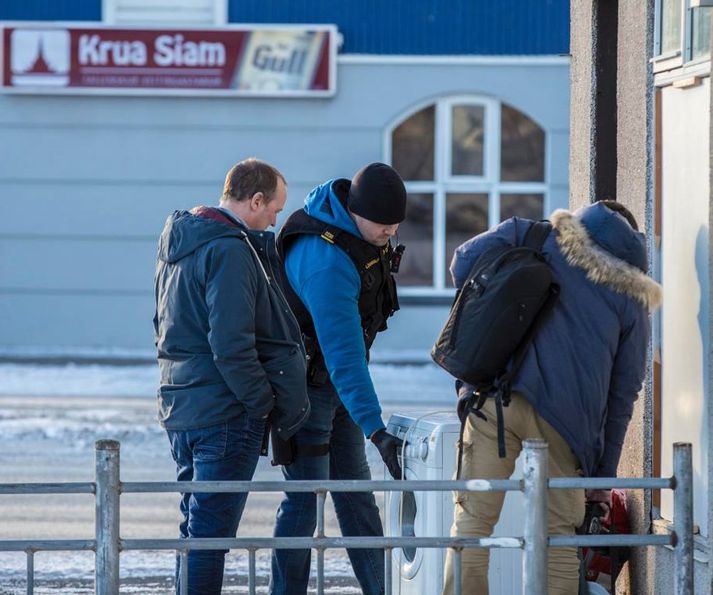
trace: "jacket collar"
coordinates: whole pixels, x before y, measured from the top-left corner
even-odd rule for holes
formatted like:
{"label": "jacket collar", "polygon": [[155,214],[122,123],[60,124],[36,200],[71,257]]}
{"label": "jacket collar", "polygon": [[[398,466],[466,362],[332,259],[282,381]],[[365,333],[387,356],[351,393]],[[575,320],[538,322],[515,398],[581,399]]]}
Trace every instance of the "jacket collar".
{"label": "jacket collar", "polygon": [[659,284],[635,267],[609,253],[594,242],[580,220],[567,210],[558,209],[551,216],[552,225],[557,232],[556,239],[560,249],[568,264],[585,270],[588,279],[594,283],[608,286],[615,291],[636,299],[652,313],[662,304],[662,289]]}

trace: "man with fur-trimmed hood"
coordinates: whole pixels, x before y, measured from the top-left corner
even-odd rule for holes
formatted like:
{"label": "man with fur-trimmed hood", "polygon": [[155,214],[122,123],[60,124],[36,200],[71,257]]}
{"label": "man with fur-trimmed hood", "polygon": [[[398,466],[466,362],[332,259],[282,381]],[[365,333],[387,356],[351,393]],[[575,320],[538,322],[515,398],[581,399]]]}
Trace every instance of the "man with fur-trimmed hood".
{"label": "man with fur-trimmed hood", "polygon": [[[464,430],[461,478],[505,479],[511,476],[524,439],[540,438],[549,442],[549,477],[594,476],[615,477],[628,423],[645,375],[649,327],[648,315],[661,304],[661,287],[646,275],[647,259],[645,238],[631,213],[616,201],[600,201],[572,213],[558,209],[551,218],[553,228],[542,249],[560,289],[559,300],[541,325],[512,384],[512,402],[503,410],[506,458],[499,458],[495,403],[489,398],[482,408],[485,419],[469,414]],[[455,285],[461,288],[477,258],[492,247],[521,245],[531,221],[515,217],[459,246],[450,265]],[[504,493],[456,492],[452,536],[489,536],[499,519]],[[549,494],[549,534],[572,535],[583,521],[585,509],[584,490],[551,490]],[[575,547],[550,549],[548,574],[549,594],[568,595],[578,592],[579,563]],[[463,593],[488,594],[488,549],[465,549],[462,553],[462,577]],[[445,594],[453,593],[453,556],[449,549],[446,566]]]}

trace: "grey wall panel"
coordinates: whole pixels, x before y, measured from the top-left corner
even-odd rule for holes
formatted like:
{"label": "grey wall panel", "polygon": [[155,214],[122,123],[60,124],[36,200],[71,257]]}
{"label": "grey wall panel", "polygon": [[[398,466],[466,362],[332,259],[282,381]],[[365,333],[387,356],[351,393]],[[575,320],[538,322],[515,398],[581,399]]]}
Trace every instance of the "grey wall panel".
{"label": "grey wall panel", "polygon": [[0,127],[40,128],[69,126],[78,131],[87,127],[130,129],[165,129],[183,128],[198,136],[216,129],[258,135],[266,130],[292,129],[303,133],[306,143],[314,129],[329,129],[336,135],[367,127],[382,127],[410,106],[428,99],[451,94],[472,93],[495,96],[527,112],[543,126],[567,128],[568,108],[568,66],[564,63],[556,65],[516,64],[491,65],[465,64],[455,60],[449,64],[339,64],[337,95],[332,99],[274,99],[177,97],[31,96],[0,95]]}
{"label": "grey wall panel", "polygon": [[46,294],[10,294],[0,291],[0,341],[3,346],[23,346],[92,347],[120,347],[145,350],[153,348],[152,318],[154,310],[153,299],[149,296],[68,295]]}
{"label": "grey wall panel", "polygon": [[184,181],[205,183],[222,179],[226,171],[239,157],[253,155],[273,162],[284,170],[288,178],[297,176],[320,177],[321,172],[341,169],[342,162],[378,158],[381,152],[380,130],[361,129],[342,136],[327,129],[315,130],[308,135],[301,131],[285,130],[255,134],[236,134],[232,131],[211,130],[200,133],[183,129],[104,129],[96,127],[76,130],[63,128],[31,129],[6,128],[2,134],[4,147],[0,149],[0,179],[59,179],[153,181]]}
{"label": "grey wall panel", "polygon": [[63,238],[41,240],[35,239],[4,239],[0,236],[0,288],[6,289],[32,291],[55,290],[89,292],[106,292],[125,295],[142,294],[151,294],[156,254],[156,242],[151,240],[71,240]]}
{"label": "grey wall panel", "polygon": [[[0,219],[0,239],[39,239],[52,236],[70,239],[83,237],[112,236],[116,238],[157,240],[166,218],[173,210],[190,208],[199,204],[212,205],[217,204],[222,190],[224,171],[211,183],[119,182],[84,182],[68,180],[61,182],[0,182],[0,200],[3,215]],[[291,209],[300,207],[312,185],[292,184],[288,178],[288,204],[284,213],[277,218],[279,223]]]}

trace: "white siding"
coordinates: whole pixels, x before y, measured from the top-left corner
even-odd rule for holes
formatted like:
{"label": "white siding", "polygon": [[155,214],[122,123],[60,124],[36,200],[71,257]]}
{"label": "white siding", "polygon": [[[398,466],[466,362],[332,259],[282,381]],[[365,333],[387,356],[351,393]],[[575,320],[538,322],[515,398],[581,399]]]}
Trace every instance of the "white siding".
{"label": "white siding", "polygon": [[[667,87],[662,90],[662,193],[663,212],[662,277],[665,298],[662,313],[662,476],[672,475],[671,444],[680,441],[693,443],[694,485],[694,521],[706,536],[708,507],[706,396],[709,392],[707,363],[710,346],[709,280],[709,122],[710,78],[705,78],[700,86],[684,89]],[[673,512],[672,492],[662,490],[661,505],[663,517],[671,520]]]}

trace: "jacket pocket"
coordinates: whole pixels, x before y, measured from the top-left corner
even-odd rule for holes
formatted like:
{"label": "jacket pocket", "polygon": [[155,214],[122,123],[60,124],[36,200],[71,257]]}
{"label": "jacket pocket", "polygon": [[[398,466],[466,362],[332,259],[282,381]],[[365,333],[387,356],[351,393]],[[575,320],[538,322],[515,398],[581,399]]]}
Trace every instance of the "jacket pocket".
{"label": "jacket pocket", "polygon": [[297,345],[285,346],[272,345],[270,349],[263,351],[260,355],[262,365],[273,391],[275,401],[272,417],[273,426],[279,437],[284,440],[289,438],[307,421],[310,410],[309,400],[307,395],[306,372],[306,361],[302,351]]}

